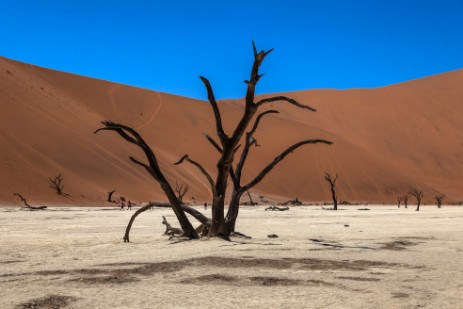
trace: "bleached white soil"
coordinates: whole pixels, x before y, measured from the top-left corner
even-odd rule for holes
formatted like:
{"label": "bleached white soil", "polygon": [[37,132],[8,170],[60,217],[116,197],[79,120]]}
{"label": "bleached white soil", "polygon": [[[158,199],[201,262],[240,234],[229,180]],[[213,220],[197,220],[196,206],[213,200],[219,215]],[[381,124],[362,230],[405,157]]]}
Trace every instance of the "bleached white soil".
{"label": "bleached white soil", "polygon": [[[54,208],[44,211],[21,211],[12,207],[0,208],[0,308],[106,308],[463,308],[463,207],[449,207],[422,206],[421,212],[392,206],[344,206],[338,212],[323,210],[316,206],[292,207],[289,211],[277,212],[264,211],[264,206],[242,207],[237,229],[253,239],[235,239],[231,242],[216,239],[176,242],[163,235],[162,214],[174,225],[178,227],[171,209],[157,209],[143,213],[137,219],[132,230],[130,243],[122,243],[122,237],[127,223],[133,212],[98,208]],[[277,234],[279,238],[267,238],[268,234]]]}

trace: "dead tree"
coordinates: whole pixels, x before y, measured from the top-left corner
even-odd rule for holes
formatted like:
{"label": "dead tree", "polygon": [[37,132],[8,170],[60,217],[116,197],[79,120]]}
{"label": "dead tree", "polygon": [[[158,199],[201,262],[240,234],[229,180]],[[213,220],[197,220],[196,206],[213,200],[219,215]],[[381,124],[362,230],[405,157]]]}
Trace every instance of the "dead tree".
{"label": "dead tree", "polygon": [[279,203],[279,205],[287,206],[286,205],[298,206],[302,205],[302,202],[296,197],[297,198],[293,200],[289,200],[285,202]]}
{"label": "dead tree", "polygon": [[402,196],[402,200],[404,204],[404,208],[408,208],[408,200],[410,196],[410,194],[408,193]]}
{"label": "dead tree", "polygon": [[[207,90],[208,99],[214,115],[216,132],[218,141],[207,134],[204,134],[208,140],[221,155],[216,165],[217,171],[215,181],[199,163],[185,155],[175,164],[180,164],[186,161],[196,166],[207,179],[211,187],[212,197],[212,216],[208,236],[229,239],[229,235],[233,231],[238,212],[241,195],[256,185],[280,162],[288,155],[303,145],[320,143],[331,144],[331,142],[319,139],[302,141],[290,146],[265,167],[255,178],[245,185],[240,184],[242,168],[249,152],[249,148],[256,143],[253,135],[262,117],[269,114],[278,112],[274,110],[265,111],[257,115],[251,130],[246,132],[259,109],[269,104],[277,102],[284,102],[306,110],[315,111],[315,109],[284,96],[276,96],[255,101],[255,89],[262,75],[258,71],[264,59],[272,50],[258,52],[253,41],[254,59],[249,80],[245,81],[247,85],[243,114],[230,136],[225,131],[222,124],[222,116],[210,82],[205,77],[199,76]],[[187,218],[181,204],[176,197],[174,191],[162,172],[157,162],[157,158],[138,132],[127,126],[109,121],[103,121],[104,127],[96,131],[111,130],[117,133],[128,142],[136,145],[144,151],[148,164],[142,162],[130,156],[131,161],[147,170],[154,179],[158,181],[168,198],[186,236],[190,238],[198,238],[198,235]],[[229,178],[232,179],[234,187],[227,215],[225,218],[225,198]],[[245,143],[239,161],[235,168],[233,165],[235,156],[239,148],[243,136],[245,136]]]}
{"label": "dead tree", "polygon": [[180,186],[176,180],[176,186],[175,190],[177,194],[177,197],[180,203],[183,203],[183,197],[185,196],[189,189],[189,186],[186,184],[181,184]]}
{"label": "dead tree", "polygon": [[434,196],[434,200],[436,201],[438,209],[439,208],[441,208],[443,200],[446,196],[446,194],[444,193],[438,193],[438,194]]}
{"label": "dead tree", "polygon": [[107,201],[111,203],[116,203],[116,201],[112,199],[112,195],[114,194],[115,190],[111,190],[113,191],[108,192],[108,196]]}
{"label": "dead tree", "polygon": [[403,200],[403,196],[400,196],[397,198],[398,208],[400,208],[401,203]]}
{"label": "dead tree", "polygon": [[416,188],[413,188],[409,193],[413,196],[414,196],[417,202],[417,207],[415,211],[419,211],[420,209],[421,200],[423,199],[424,195],[423,191]]}
{"label": "dead tree", "polygon": [[51,183],[50,187],[56,191],[54,192],[58,195],[65,196],[65,197],[69,197],[71,196],[63,191],[64,186],[63,182],[64,180],[65,179],[61,178],[61,172],[59,175],[54,178],[49,178],[49,179]]}
{"label": "dead tree", "polygon": [[21,207],[21,209],[26,208],[32,211],[35,210],[42,210],[47,209],[47,206],[32,206],[28,204],[26,199],[20,194],[19,193],[15,193],[12,195],[17,196],[18,196],[24,204],[25,205]]}
{"label": "dead tree", "polygon": [[335,185],[338,177],[338,173],[334,178],[334,180],[329,173],[325,172],[325,179],[329,184],[333,202],[333,210],[337,210],[338,201],[337,196],[335,190]]}
{"label": "dead tree", "polygon": [[250,205],[254,206],[257,205],[258,205],[258,203],[253,201],[252,197],[249,191],[245,192],[247,193],[250,203]]}

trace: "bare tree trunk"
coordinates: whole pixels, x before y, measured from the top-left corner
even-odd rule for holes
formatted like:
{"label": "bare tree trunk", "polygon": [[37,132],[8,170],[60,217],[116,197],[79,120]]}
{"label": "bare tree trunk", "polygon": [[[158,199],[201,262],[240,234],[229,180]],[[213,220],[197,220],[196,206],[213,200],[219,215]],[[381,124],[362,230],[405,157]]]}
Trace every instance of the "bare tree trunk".
{"label": "bare tree trunk", "polygon": [[249,191],[245,192],[247,193],[249,199],[252,206],[257,205],[258,205],[257,203],[253,201],[252,197]]}
{"label": "bare tree trunk", "polygon": [[333,202],[333,209],[336,210],[337,210],[338,202],[337,196],[335,190],[335,184],[337,180],[338,176],[338,174],[337,173],[334,179],[333,179],[329,173],[325,173],[325,179],[329,184]]}
{"label": "bare tree trunk", "polygon": [[421,201],[424,196],[423,191],[421,190],[416,189],[418,188],[413,188],[410,192],[411,195],[414,196],[417,202],[417,207],[415,211],[419,211],[420,209],[420,205]]}
{"label": "bare tree trunk", "polygon": [[236,221],[239,213],[240,199],[244,192],[245,191],[239,190],[234,190],[230,201],[229,207],[225,221],[225,226],[224,233],[225,235],[229,235],[234,232],[235,232]]}

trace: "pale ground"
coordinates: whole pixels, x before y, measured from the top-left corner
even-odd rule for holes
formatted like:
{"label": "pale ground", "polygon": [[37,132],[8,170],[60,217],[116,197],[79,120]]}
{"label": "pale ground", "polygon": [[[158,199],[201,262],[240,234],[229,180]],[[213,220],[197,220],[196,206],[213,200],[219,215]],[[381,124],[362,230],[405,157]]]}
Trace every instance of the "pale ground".
{"label": "pale ground", "polygon": [[[406,209],[389,206],[346,206],[345,210],[333,211],[321,210],[319,206],[293,207],[287,212],[265,212],[263,206],[241,208],[238,230],[253,237],[249,240],[240,239],[230,242],[215,239],[174,243],[163,235],[162,214],[177,227],[172,211],[168,209],[157,209],[143,213],[136,220],[131,235],[131,243],[123,243],[122,238],[126,223],[133,212],[95,208],[53,208],[46,211],[20,211],[16,208],[0,208],[0,308],[10,308],[51,295],[72,296],[66,308],[463,308],[463,208],[446,206],[441,209],[425,205],[420,212],[415,212],[413,207]],[[278,238],[266,238],[271,233],[278,234]],[[37,305],[26,308],[49,308]],[[369,211],[357,210],[368,207]]]}

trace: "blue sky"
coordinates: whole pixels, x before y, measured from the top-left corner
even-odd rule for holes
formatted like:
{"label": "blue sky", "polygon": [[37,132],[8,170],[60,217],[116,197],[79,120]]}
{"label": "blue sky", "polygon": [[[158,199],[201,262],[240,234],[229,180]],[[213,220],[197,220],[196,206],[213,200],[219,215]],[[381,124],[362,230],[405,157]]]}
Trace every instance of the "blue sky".
{"label": "blue sky", "polygon": [[245,85],[242,81],[248,78],[252,57],[251,40],[255,40],[258,49],[276,48],[260,70],[268,74],[259,83],[258,93],[265,93],[320,88],[334,88],[338,89],[376,87],[463,68],[463,0],[299,0],[266,0],[194,1],[84,0],[75,1],[51,0],[0,0],[0,55],[6,57],[54,69],[205,100],[206,96],[198,75],[209,77],[218,98],[236,98],[244,96]]}

